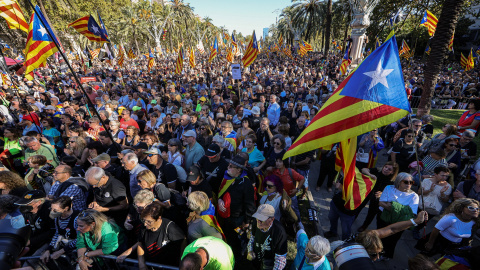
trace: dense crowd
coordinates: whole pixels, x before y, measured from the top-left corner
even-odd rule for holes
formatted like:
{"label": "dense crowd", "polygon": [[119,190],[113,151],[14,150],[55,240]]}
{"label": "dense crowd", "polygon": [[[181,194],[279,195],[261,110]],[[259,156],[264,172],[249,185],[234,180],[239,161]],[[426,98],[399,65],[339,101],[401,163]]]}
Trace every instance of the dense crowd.
{"label": "dense crowd", "polygon": [[[93,67],[85,70],[77,60],[72,64],[80,77],[94,77],[96,81],[83,84],[85,96],[71,73],[54,64],[37,71],[33,82],[14,76],[11,83],[3,85],[0,109],[2,146],[0,180],[0,219],[10,219],[13,227],[32,226],[29,255],[40,256],[40,260],[28,262],[34,267],[77,266],[82,270],[102,268],[113,262],[97,257],[103,255],[117,255],[117,263],[129,258],[137,259],[139,269],[147,269],[146,262],[177,266],[181,269],[231,269],[249,265],[257,269],[284,269],[287,264],[287,239],[295,240],[298,254],[290,264],[293,269],[330,269],[336,266],[329,240],[342,239],[337,245],[355,241],[363,245],[372,261],[393,258],[396,244],[404,230],[414,226],[414,237],[420,239],[417,247],[426,256],[445,253],[454,248],[468,246],[478,224],[480,192],[480,163],[476,162],[477,146],[473,141],[480,122],[480,101],[471,98],[462,117],[445,123],[440,134],[434,134],[432,116],[408,117],[358,137],[357,167],[366,175],[376,180],[374,188],[358,209],[347,211],[342,193],[342,179],[334,169],[336,145],[330,150],[317,149],[284,160],[285,152],[304,130],[342,80],[337,68],[342,56],[311,53],[307,57],[290,59],[274,54],[259,54],[253,66],[245,70],[240,80],[234,80],[227,64],[219,56],[210,65],[203,56],[195,68],[186,67],[181,74],[175,75],[175,58],[157,59],[155,68],[148,72],[146,59],[137,59],[121,67],[98,61]],[[332,196],[329,213],[331,229],[322,236],[306,235],[298,202],[305,199],[309,188],[319,190],[325,183]],[[478,97],[480,84],[473,74],[460,71],[456,66],[446,66],[440,76],[434,97]],[[407,94],[410,99],[420,98],[423,82],[423,63],[412,61],[403,63]],[[352,232],[352,224],[367,203],[369,213],[357,233]],[[319,180],[313,183],[308,179],[311,163],[321,158]],[[435,216],[440,217],[431,233],[422,240],[420,229]],[[412,270],[417,265],[434,267],[426,257],[411,258]],[[389,160],[380,168],[376,168],[376,160],[385,154]],[[377,229],[367,229],[376,217]],[[338,219],[342,223],[339,237]]]}

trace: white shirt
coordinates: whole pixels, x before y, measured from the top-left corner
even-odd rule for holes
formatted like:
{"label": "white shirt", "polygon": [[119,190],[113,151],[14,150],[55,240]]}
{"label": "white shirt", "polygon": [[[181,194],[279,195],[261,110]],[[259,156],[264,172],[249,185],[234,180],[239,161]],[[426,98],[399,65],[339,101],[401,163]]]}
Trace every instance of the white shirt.
{"label": "white shirt", "polygon": [[440,229],[440,234],[447,239],[452,242],[457,243],[461,242],[463,238],[468,238],[471,236],[472,228],[475,222],[473,221],[468,222],[464,222],[459,219],[453,214],[447,214],[439,220],[435,226],[439,231]]}
{"label": "white shirt", "polygon": [[[426,210],[431,209],[435,209],[437,213],[429,213],[438,215],[440,212],[443,206],[441,200],[440,202],[441,191],[444,187],[445,186],[436,185],[435,187],[428,195],[424,196],[424,202]],[[426,190],[430,190],[430,189],[432,185],[432,180],[430,179],[425,179],[422,183],[422,187]],[[452,186],[448,183],[447,182],[448,189],[443,193],[447,196],[451,195],[452,190]]]}
{"label": "white shirt", "polygon": [[[381,203],[382,202],[391,202],[395,201],[403,205],[407,205],[411,207],[413,214],[417,214],[418,207],[419,201],[419,196],[414,192],[413,191],[409,193],[405,192],[403,192],[395,188],[394,185],[388,185],[390,186],[386,186],[380,198]],[[383,207],[379,207],[379,208],[382,212],[384,209]]]}

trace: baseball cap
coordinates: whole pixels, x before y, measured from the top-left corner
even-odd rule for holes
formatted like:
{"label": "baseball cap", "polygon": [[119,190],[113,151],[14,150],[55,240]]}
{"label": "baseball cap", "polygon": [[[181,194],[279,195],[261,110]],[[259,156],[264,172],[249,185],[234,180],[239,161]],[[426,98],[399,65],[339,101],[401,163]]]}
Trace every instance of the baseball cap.
{"label": "baseball cap", "polygon": [[171,196],[169,189],[162,183],[157,183],[154,188],[156,194],[159,201],[164,202],[170,200]]}
{"label": "baseball cap", "polygon": [[17,205],[26,205],[32,202],[33,200],[38,199],[45,198],[46,196],[46,195],[43,191],[39,190],[30,190],[32,191],[28,191],[16,202],[14,203]]}
{"label": "baseball cap", "polygon": [[259,206],[256,212],[252,216],[257,219],[263,222],[267,220],[269,218],[274,217],[275,213],[275,211],[274,207],[268,204],[263,204]]}
{"label": "baseball cap", "polygon": [[49,105],[45,107],[44,110],[56,110],[54,106],[53,105]]}
{"label": "baseball cap", "polygon": [[256,115],[260,114],[260,108],[258,106],[254,106],[251,110],[252,114]]}
{"label": "baseball cap", "polygon": [[132,109],[133,111],[137,111],[142,109],[142,108],[138,106],[134,106]]}
{"label": "baseball cap", "polygon": [[173,114],[171,118],[173,119],[177,118],[181,118],[179,114]]}
{"label": "baseball cap", "polygon": [[211,144],[210,144],[206,152],[205,151],[205,156],[210,157],[215,157],[221,150],[217,143],[213,143]]}
{"label": "baseball cap", "polygon": [[232,164],[243,169],[245,169],[245,164],[246,160],[242,157],[238,155],[237,155],[232,158],[233,159],[228,159],[227,161]]}
{"label": "baseball cap", "polygon": [[195,131],[191,130],[186,131],[184,134],[183,132],[183,137],[196,137],[196,135]]}
{"label": "baseball cap", "polygon": [[200,169],[196,166],[191,166],[187,175],[186,181],[195,181],[201,174]]}
{"label": "baseball cap", "polygon": [[103,161],[110,161],[111,159],[111,158],[107,153],[103,153],[101,154],[91,160],[94,162]]}
{"label": "baseball cap", "polygon": [[198,100],[203,101],[205,102],[206,100],[206,98],[204,97],[202,97]]}
{"label": "baseball cap", "polygon": [[161,155],[161,150],[159,148],[155,147],[152,147],[147,151],[144,153],[147,154]]}
{"label": "baseball cap", "polygon": [[133,146],[131,147],[136,150],[141,149],[148,150],[148,146],[145,142],[141,142]]}

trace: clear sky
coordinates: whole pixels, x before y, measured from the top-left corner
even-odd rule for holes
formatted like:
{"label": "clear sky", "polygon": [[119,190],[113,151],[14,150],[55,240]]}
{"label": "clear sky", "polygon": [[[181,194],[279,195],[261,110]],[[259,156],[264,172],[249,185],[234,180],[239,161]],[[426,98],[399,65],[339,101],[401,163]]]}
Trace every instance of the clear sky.
{"label": "clear sky", "polygon": [[291,4],[291,0],[239,0],[235,1],[229,0],[184,0],[185,3],[190,3],[190,6],[194,7],[194,13],[203,18],[207,16],[211,18],[213,24],[219,27],[222,26],[226,27],[230,33],[234,30],[241,32],[244,36],[252,34],[253,30],[255,30],[256,34],[258,40],[263,32],[263,28],[269,27],[270,25],[275,23],[276,18],[280,15],[282,9]]}

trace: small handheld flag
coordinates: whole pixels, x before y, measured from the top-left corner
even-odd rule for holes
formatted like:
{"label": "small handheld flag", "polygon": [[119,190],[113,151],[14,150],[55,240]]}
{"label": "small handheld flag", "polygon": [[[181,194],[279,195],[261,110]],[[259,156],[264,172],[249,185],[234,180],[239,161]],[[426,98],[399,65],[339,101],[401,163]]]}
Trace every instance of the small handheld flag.
{"label": "small handheld flag", "polygon": [[435,32],[438,20],[434,14],[427,10],[426,10],[421,22],[420,25],[426,27],[430,36],[433,36]]}

